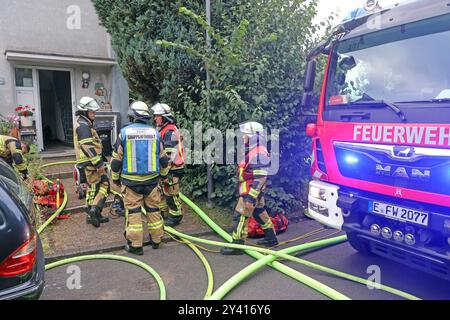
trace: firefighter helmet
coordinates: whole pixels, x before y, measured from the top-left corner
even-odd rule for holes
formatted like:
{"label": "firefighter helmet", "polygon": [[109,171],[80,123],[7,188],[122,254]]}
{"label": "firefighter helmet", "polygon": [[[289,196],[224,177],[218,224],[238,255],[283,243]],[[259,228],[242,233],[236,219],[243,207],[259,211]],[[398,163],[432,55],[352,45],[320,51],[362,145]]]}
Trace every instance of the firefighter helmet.
{"label": "firefighter helmet", "polygon": [[161,103],[157,103],[151,108],[153,112],[154,115],[158,115],[162,116],[166,124],[167,123],[174,123],[174,120],[173,115],[171,112],[171,107],[166,104]]}
{"label": "firefighter helmet", "polygon": [[252,121],[248,121],[239,125],[240,129],[241,132],[245,134],[250,136],[258,134],[261,135],[264,133],[264,129],[263,125],[257,122]]}
{"label": "firefighter helmet", "polygon": [[128,116],[134,119],[142,120],[147,121],[151,119],[151,113],[149,109],[147,104],[141,101],[136,101],[131,104],[129,109]]}
{"label": "firefighter helmet", "polygon": [[172,116],[171,109],[167,104],[157,103],[151,108],[154,114],[154,115],[171,116]]}
{"label": "firefighter helmet", "polygon": [[100,108],[96,100],[90,97],[85,97],[81,98],[77,108],[82,111],[91,111],[95,112],[99,110]]}

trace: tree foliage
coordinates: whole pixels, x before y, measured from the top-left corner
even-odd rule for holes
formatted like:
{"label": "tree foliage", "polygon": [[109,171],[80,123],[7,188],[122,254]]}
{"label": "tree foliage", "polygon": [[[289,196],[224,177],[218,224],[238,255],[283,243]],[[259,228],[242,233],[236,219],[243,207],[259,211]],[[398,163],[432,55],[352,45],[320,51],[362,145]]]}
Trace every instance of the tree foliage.
{"label": "tree foliage", "polygon": [[[313,45],[318,42],[320,26],[313,25],[312,21],[316,13],[317,0],[222,0],[212,1],[212,27],[208,26],[205,20],[203,1],[185,0],[168,1],[124,0],[92,0],[101,21],[111,35],[114,49],[118,56],[119,64],[129,84],[134,97],[151,102],[162,101],[169,104],[174,109],[181,127],[193,131],[194,121],[202,121],[204,128],[213,127],[221,130],[236,129],[239,123],[249,119],[262,122],[268,129],[280,129],[280,168],[278,174],[271,178],[271,184],[267,194],[270,209],[289,210],[298,209],[305,198],[309,173],[310,140],[305,136],[305,118],[301,116],[299,106],[301,100],[306,55]],[[214,197],[219,204],[229,204],[236,196],[235,166],[214,165],[213,172],[215,187]],[[195,197],[205,196],[206,192],[206,166],[188,166],[184,180],[184,188]],[[211,75],[211,88],[207,90],[206,79],[206,67]],[[211,46],[206,45],[205,36],[207,29],[212,38]],[[331,22],[330,17],[321,27],[329,30]],[[207,113],[207,97],[210,101],[210,113]]]}

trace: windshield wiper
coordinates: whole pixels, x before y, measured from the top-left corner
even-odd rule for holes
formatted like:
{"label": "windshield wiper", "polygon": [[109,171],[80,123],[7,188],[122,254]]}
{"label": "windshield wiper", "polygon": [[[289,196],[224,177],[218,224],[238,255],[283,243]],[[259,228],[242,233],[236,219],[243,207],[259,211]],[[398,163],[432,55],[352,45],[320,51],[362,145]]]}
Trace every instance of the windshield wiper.
{"label": "windshield wiper", "polygon": [[398,104],[406,104],[425,103],[423,104],[428,103],[426,104],[433,103],[450,103],[450,98],[434,98],[436,99],[426,100],[408,101],[395,102]]}
{"label": "windshield wiper", "polygon": [[396,115],[403,121],[401,122],[407,122],[407,119],[403,111],[395,104],[387,101],[381,100],[357,100],[359,101],[351,102],[350,105],[365,105],[382,106],[387,107],[397,114]]}
{"label": "windshield wiper", "polygon": [[436,103],[448,103],[450,102],[450,98],[441,98],[439,99],[432,99],[431,102]]}

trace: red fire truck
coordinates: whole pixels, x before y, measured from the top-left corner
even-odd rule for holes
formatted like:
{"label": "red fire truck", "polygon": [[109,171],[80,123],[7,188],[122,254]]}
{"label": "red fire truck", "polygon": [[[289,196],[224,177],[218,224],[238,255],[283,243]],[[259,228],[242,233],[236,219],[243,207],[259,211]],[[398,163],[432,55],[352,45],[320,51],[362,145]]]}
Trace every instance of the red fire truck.
{"label": "red fire truck", "polygon": [[328,226],[345,231],[352,247],[361,252],[377,254],[450,280],[450,0],[425,0],[409,1],[383,9],[376,0],[367,0],[364,7],[355,11],[333,31],[332,36],[312,51],[308,60],[302,104],[303,110],[312,110],[312,106],[317,59],[324,54],[328,58],[318,107],[317,122],[307,125],[307,135],[311,137],[313,146],[308,211],[311,217]]}

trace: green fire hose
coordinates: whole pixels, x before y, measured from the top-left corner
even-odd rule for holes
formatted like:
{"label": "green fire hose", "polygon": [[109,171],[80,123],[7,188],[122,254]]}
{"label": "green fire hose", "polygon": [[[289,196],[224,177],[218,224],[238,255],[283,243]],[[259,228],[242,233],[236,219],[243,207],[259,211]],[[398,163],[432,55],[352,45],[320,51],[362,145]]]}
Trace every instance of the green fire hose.
{"label": "green fire hose", "polygon": [[[277,257],[269,255],[261,259],[246,267],[224,283],[220,288],[218,288],[210,298],[210,300],[221,300],[229,292],[241,282],[266,265],[272,263]],[[290,260],[319,271],[325,272],[335,276],[365,285],[368,285],[368,280],[329,268],[300,258],[292,257]],[[410,300],[420,300],[420,298],[388,286],[380,284],[377,289],[379,289]],[[322,242],[323,240],[287,248],[279,251],[279,253],[288,254],[293,254],[300,251],[311,249],[314,244],[321,245],[317,242]]]}
{"label": "green fire hose", "polygon": [[[72,263],[90,260],[112,260],[124,262],[135,265],[143,269],[150,274],[156,281],[159,288],[161,301],[166,299],[166,290],[161,277],[152,267],[136,259],[122,256],[107,254],[97,254],[95,255],[86,255],[65,259],[48,264],[45,266],[45,270],[47,271],[60,266]],[[67,204],[68,200],[67,192],[65,192],[63,202],[60,208],[58,208],[52,216],[37,230],[40,235],[46,227],[62,212]],[[59,162],[44,164],[41,168],[65,164],[75,164],[75,161],[62,161],[64,162]],[[212,289],[212,283],[208,287],[207,293],[205,295],[205,299],[211,295]],[[44,180],[49,181],[49,179],[44,176]],[[207,279],[210,279],[209,274]]]}
{"label": "green fire hose", "polygon": [[[321,293],[333,299],[348,300],[348,297],[318,281],[278,262],[274,261],[270,266],[279,271]],[[218,234],[228,242],[232,242],[232,237],[222,229],[207,215],[196,205],[192,201],[182,194],[180,192],[180,199],[183,201],[192,209]],[[258,260],[264,257],[260,252],[263,252],[267,254],[277,254],[277,252],[266,249],[244,246],[246,250],[244,251],[248,254]],[[232,244],[226,244],[233,248],[239,248],[244,249],[240,245]],[[195,241],[194,239],[187,238],[188,240]],[[222,246],[226,245],[222,243],[218,244]]]}
{"label": "green fire hose", "polygon": [[[275,261],[277,257],[296,262],[314,269],[329,273],[336,276],[352,281],[364,284],[367,284],[367,279],[360,278],[352,275],[329,268],[289,255],[298,251],[310,249],[311,244],[320,246],[319,242],[324,246],[345,241],[346,236],[342,236],[334,238],[323,240],[301,245],[292,247],[279,251],[270,251],[271,256],[261,257],[258,261],[241,271],[243,274],[237,274],[226,283],[214,293],[211,299],[221,298],[236,285],[264,265],[268,264],[276,269],[278,265],[285,266]],[[230,243],[232,240],[231,236],[223,230],[213,221],[202,210],[186,197],[180,193],[180,198],[204,220],[212,229]],[[419,298],[415,296],[393,288],[380,284],[379,289],[407,299],[418,300]],[[243,246],[235,244],[222,245],[225,246],[243,249],[249,246]],[[245,251],[252,256],[260,256],[260,254]],[[184,238],[194,241],[189,235]],[[250,250],[255,250],[252,246]],[[203,243],[210,240],[204,240]],[[213,242],[208,243],[213,245]],[[264,251],[256,250],[262,252]]]}
{"label": "green fire hose", "polygon": [[159,287],[160,291],[160,300],[166,300],[166,290],[162,279],[159,275],[153,268],[146,264],[136,259],[131,258],[123,256],[114,255],[108,254],[98,254],[96,255],[88,255],[75,257],[62,260],[48,264],[44,267],[46,271],[60,266],[82,261],[93,260],[112,260],[124,262],[132,264],[137,266],[141,268],[150,274],[156,281]]}
{"label": "green fire hose", "polygon": [[[204,298],[214,300],[221,299],[236,286],[245,279],[264,266],[268,265],[305,284],[319,292],[333,299],[337,299],[348,300],[349,298],[341,293],[309,277],[276,261],[277,257],[295,262],[314,269],[323,271],[333,275],[359,283],[366,284],[367,280],[304,260],[290,255],[299,251],[313,249],[335,244],[340,243],[346,240],[345,236],[322,240],[296,246],[277,251],[249,246],[226,243],[202,239],[183,234],[170,227],[165,227],[166,231],[183,239],[186,244],[197,254],[204,266],[208,277],[208,286]],[[241,271],[231,278],[212,294],[213,286],[213,274],[210,265],[204,256],[193,243],[189,241],[205,243],[211,245],[243,249],[250,255],[258,260]],[[157,282],[160,289],[160,298],[165,300],[166,296],[164,285],[159,275],[149,266],[137,260],[126,257],[113,255],[89,255],[62,260],[45,266],[47,271],[58,266],[79,261],[104,259],[113,260],[117,260],[134,264],[139,266],[151,274]],[[197,206],[191,201],[180,193],[180,198],[192,209],[218,234],[231,243],[231,236],[223,230],[213,221]],[[414,296],[396,289],[381,284],[378,288],[407,299],[420,299]],[[67,203],[67,193],[65,193],[63,204],[46,222],[38,231],[40,233],[62,211]],[[60,162],[50,163],[41,166],[44,167],[67,164],[75,164],[75,161],[64,161]],[[113,194],[121,195],[120,194],[111,190]],[[261,252],[267,254],[267,256],[262,255]]]}

